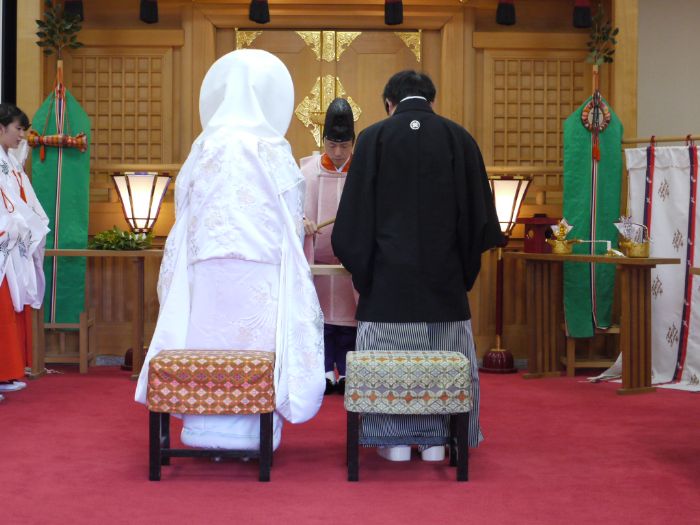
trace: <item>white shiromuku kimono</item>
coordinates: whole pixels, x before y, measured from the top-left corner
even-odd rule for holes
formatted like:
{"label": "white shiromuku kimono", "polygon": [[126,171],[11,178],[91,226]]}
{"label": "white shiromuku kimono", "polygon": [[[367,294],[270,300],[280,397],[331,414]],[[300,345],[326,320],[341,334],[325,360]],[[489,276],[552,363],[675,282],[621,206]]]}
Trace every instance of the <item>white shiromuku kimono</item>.
{"label": "white shiromuku kimono", "polygon": [[[325,386],[323,358],[323,319],[302,247],[304,182],[284,135],[291,119],[293,104],[293,86],[288,72],[280,60],[263,50],[242,50],[226,54],[209,69],[200,92],[200,113],[203,129],[181,170],[176,183],[176,221],[168,237],[158,283],[160,311],[154,335],[139,378],[135,399],[145,404],[149,360],[162,349],[203,349],[258,350],[276,352],[275,371],[276,408],[273,447],[280,445],[282,417],[295,424],[312,418],[320,407]],[[190,446],[210,448],[251,449],[259,448],[259,416],[208,416],[183,415],[182,442]]]}
{"label": "white shiromuku kimono", "polygon": [[0,237],[0,283],[6,278],[15,311],[20,313],[27,305],[37,309],[41,307],[45,289],[45,281],[43,269],[43,255],[49,220],[37,198],[21,163],[11,154],[0,148],[0,182],[2,214],[0,221],[0,230],[6,233]]}

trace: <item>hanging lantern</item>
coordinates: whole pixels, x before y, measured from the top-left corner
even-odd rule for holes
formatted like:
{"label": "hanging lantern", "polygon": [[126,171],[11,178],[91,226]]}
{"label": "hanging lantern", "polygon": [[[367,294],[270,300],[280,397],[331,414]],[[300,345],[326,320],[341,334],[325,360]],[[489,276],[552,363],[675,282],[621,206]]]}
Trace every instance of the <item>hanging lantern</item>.
{"label": "hanging lantern", "polygon": [[254,22],[261,24],[267,23],[270,21],[269,6],[267,0],[251,0],[249,11],[249,19]]}
{"label": "hanging lantern", "polygon": [[151,24],[159,22],[158,11],[158,7],[157,0],[140,0],[140,20],[146,23]]}
{"label": "hanging lantern", "polygon": [[497,8],[496,17],[496,22],[501,25],[514,25],[516,22],[516,16],[515,11],[514,0],[499,0]]}
{"label": "hanging lantern", "polygon": [[403,23],[403,5],[402,0],[385,0],[385,25],[398,25]]}
{"label": "hanging lantern", "polygon": [[590,28],[592,25],[592,21],[590,0],[575,0],[573,15],[573,26],[576,28]]}
{"label": "hanging lantern", "polygon": [[65,0],[64,5],[64,13],[68,15],[72,15],[78,17],[80,21],[84,20],[83,0]]}

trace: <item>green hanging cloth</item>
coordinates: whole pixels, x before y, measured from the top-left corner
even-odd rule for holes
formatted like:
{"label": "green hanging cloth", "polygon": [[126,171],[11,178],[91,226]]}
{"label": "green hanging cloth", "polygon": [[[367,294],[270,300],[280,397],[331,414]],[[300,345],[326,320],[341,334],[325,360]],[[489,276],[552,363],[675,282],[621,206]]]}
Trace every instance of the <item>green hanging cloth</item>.
{"label": "green hanging cloth", "polygon": [[[622,165],[621,151],[623,128],[621,122],[597,91],[565,121],[563,130],[564,150],[563,199],[563,215],[573,227],[567,238],[586,240],[610,240],[613,248],[617,247],[617,231],[613,223],[619,219]],[[608,328],[611,324],[615,271],[614,264],[564,263],[563,275],[564,287],[564,308],[567,333],[570,337],[592,337],[596,328]],[[606,254],[605,243],[584,243],[574,245],[573,254]]]}
{"label": "green hanging cloth", "polygon": [[[40,134],[28,137],[32,147],[32,183],[36,193],[50,220],[49,226],[51,230],[46,239],[46,248],[85,249],[88,241],[90,156],[89,152],[90,122],[88,115],[68,90],[59,81],[53,92],[48,96],[34,116],[33,124]],[[85,305],[85,282],[86,260],[81,257],[46,257],[44,265],[46,280],[46,292],[44,304],[46,322],[67,323],[77,323]]]}

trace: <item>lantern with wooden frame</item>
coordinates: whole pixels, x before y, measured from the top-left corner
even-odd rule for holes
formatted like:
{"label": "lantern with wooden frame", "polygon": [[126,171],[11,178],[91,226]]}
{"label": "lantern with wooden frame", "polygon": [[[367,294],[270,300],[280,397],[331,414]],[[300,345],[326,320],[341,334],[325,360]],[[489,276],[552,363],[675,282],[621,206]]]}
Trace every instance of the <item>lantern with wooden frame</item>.
{"label": "lantern with wooden frame", "polygon": [[152,229],[158,216],[162,202],[172,177],[168,173],[146,172],[126,172],[113,174],[112,178],[121,202],[125,218],[133,233],[149,233]]}
{"label": "lantern with wooden frame", "polygon": [[503,327],[503,249],[515,225],[525,195],[532,180],[532,176],[514,175],[490,175],[489,181],[494,198],[499,223],[506,240],[503,246],[497,248],[496,301],[496,347],[489,350],[484,356],[481,371],[496,373],[509,373],[516,372],[512,353],[501,346]]}

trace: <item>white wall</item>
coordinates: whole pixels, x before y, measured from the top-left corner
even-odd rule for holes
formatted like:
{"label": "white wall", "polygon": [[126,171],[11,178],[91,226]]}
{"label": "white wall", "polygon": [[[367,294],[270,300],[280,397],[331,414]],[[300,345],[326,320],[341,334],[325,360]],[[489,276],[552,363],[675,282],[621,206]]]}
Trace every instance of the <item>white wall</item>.
{"label": "white wall", "polygon": [[638,137],[689,134],[700,135],[700,0],[639,0],[639,51],[638,74]]}

